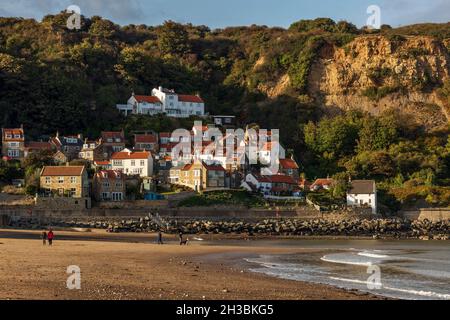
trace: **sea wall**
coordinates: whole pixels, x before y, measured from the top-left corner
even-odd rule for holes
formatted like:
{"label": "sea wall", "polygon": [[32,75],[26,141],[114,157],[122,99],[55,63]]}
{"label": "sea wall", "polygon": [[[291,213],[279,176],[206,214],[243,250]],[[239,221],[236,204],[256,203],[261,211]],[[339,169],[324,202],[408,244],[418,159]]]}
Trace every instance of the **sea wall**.
{"label": "sea wall", "polygon": [[166,233],[176,234],[180,231],[186,234],[243,234],[247,236],[262,235],[285,236],[359,236],[372,237],[376,239],[387,237],[400,238],[419,238],[425,240],[433,239],[440,240],[448,240],[450,235],[450,221],[440,221],[434,222],[427,220],[417,220],[412,222],[404,219],[371,219],[349,218],[342,215],[341,219],[312,219],[290,218],[266,219],[238,219],[234,218],[217,220],[213,219],[171,218],[162,218],[154,220],[150,217],[121,219],[117,218],[77,218],[67,219],[46,217],[34,218],[16,217],[10,221],[8,226],[14,228],[37,229],[44,229],[49,227],[76,228],[87,228],[106,229],[110,232],[154,232],[161,228]]}
{"label": "sea wall", "polygon": [[450,220],[450,208],[422,208],[424,209],[409,210],[405,210],[400,213],[403,217],[412,221],[415,220],[426,220],[435,221],[446,220]]}

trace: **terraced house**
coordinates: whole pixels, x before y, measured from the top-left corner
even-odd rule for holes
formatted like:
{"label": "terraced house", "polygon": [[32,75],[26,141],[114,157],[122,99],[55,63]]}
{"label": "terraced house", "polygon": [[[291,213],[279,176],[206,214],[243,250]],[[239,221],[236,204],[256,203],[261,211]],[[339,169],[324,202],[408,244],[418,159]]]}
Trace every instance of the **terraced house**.
{"label": "terraced house", "polygon": [[22,126],[21,128],[9,129],[2,128],[2,153],[3,157],[5,157],[10,160],[21,160],[24,158],[25,146],[25,141],[24,130]]}
{"label": "terraced house", "polygon": [[179,179],[179,184],[186,186],[196,191],[219,188],[225,188],[225,169],[220,165],[209,165],[202,161],[196,160],[195,162],[186,165],[181,169]]}
{"label": "terraced house", "polygon": [[101,170],[94,175],[93,184],[93,195],[96,201],[113,201],[115,202],[124,200],[126,196],[126,186],[125,175],[121,172],[117,170]]}
{"label": "terraced house", "polygon": [[153,157],[151,151],[132,151],[128,149],[113,154],[111,158],[111,166],[113,170],[117,170],[125,174],[130,175],[138,175],[141,177],[151,177],[153,174]]}
{"label": "terraced house", "polygon": [[45,195],[57,195],[62,197],[81,198],[89,197],[89,183],[87,171],[84,166],[45,166],[42,170],[40,176],[40,185]]}

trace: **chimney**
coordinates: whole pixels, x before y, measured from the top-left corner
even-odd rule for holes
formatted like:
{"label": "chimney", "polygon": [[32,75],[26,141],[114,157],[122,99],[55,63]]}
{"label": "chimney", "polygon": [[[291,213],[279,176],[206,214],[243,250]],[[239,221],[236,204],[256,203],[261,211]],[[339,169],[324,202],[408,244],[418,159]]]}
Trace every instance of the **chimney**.
{"label": "chimney", "polygon": [[56,135],[57,139],[59,136],[59,130],[57,130]]}
{"label": "chimney", "polygon": [[82,140],[83,139],[83,135],[81,134],[79,134],[77,135],[78,139]]}
{"label": "chimney", "polygon": [[161,87],[160,85],[158,88],[159,91],[162,91],[163,89],[162,85]]}

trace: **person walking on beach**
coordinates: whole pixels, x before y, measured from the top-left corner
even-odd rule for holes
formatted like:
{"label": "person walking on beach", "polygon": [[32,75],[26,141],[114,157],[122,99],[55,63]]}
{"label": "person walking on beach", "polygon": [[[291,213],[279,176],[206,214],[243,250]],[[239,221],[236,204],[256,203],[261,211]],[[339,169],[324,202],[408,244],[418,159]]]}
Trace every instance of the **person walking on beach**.
{"label": "person walking on beach", "polygon": [[47,243],[47,232],[44,230],[41,235],[41,236],[43,243],[44,247]]}
{"label": "person walking on beach", "polygon": [[184,244],[183,243],[183,234],[181,230],[179,233],[179,237],[180,245]]}
{"label": "person walking on beach", "polygon": [[50,247],[51,245],[52,247],[53,238],[54,240],[54,234],[51,228],[50,228],[48,233],[47,236],[48,242]]}
{"label": "person walking on beach", "polygon": [[159,230],[158,233],[157,237],[157,241],[158,245],[163,245],[162,234],[161,230]]}

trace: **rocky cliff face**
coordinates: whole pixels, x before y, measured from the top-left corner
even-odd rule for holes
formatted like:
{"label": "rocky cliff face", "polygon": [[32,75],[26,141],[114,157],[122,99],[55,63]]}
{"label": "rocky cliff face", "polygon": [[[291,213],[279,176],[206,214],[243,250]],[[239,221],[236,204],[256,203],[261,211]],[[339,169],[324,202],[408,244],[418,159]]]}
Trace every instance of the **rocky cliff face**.
{"label": "rocky cliff face", "polygon": [[348,110],[358,108],[377,114],[389,108],[394,108],[400,112],[409,115],[428,128],[435,128],[445,126],[450,119],[450,113],[447,107],[439,98],[436,92],[437,87],[449,78],[450,68],[450,57],[447,49],[442,42],[426,37],[410,37],[397,41],[389,40],[381,36],[359,37],[344,48],[327,47],[322,50],[320,59],[314,63],[310,75],[309,88],[310,94],[320,100],[325,107]]}
{"label": "rocky cliff face", "polygon": [[[360,36],[350,43],[343,47],[337,47],[333,45],[325,45],[321,50],[318,57],[311,67],[308,80],[308,95],[312,97],[329,113],[334,113],[340,110],[362,109],[376,115],[387,109],[393,108],[411,117],[417,122],[429,129],[445,127],[450,119],[450,108],[438,97],[437,90],[450,76],[450,57],[447,43],[428,37],[419,36],[391,39],[381,36]],[[269,89],[265,90],[270,98],[286,92],[288,76],[284,75]]]}

